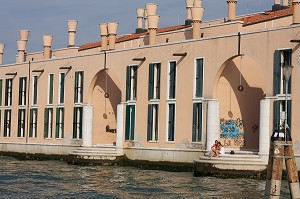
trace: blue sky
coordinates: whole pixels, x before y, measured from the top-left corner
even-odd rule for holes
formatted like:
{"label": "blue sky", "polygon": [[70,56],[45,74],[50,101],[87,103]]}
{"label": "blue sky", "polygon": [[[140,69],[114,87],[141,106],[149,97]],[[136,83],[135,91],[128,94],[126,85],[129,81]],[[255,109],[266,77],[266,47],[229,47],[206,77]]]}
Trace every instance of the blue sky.
{"label": "blue sky", "polygon": [[[175,25],[184,23],[186,15],[185,4],[185,0],[152,0],[148,1],[144,0],[66,0],[8,0],[1,2],[0,11],[0,42],[5,44],[5,52],[3,60],[4,64],[14,63],[17,52],[17,47],[16,42],[19,38],[19,30],[23,29],[30,30],[30,35],[28,45],[28,52],[35,52],[43,50],[42,35],[49,34],[54,36],[53,45],[52,49],[68,47],[67,20],[74,19],[79,21],[77,29],[76,41],[76,45],[81,45],[86,43],[95,42],[100,40],[98,24],[112,21],[113,22],[120,22],[118,34],[124,34],[134,32],[137,25],[136,14],[135,12],[136,8],[144,7],[145,3],[158,3],[158,15],[162,16],[160,17],[159,27],[163,27]],[[237,13],[238,15],[258,12],[266,10],[270,10],[273,4],[274,0],[238,0]],[[203,7],[205,7],[204,20],[223,18],[227,16],[227,5],[226,0],[203,0]]]}

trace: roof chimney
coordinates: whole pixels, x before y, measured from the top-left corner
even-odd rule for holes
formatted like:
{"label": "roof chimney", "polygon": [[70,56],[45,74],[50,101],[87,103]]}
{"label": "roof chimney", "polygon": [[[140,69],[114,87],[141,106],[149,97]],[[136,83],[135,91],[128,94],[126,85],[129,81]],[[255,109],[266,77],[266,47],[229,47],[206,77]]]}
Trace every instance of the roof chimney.
{"label": "roof chimney", "polygon": [[144,9],[144,29],[148,30],[148,15],[146,9]]}
{"label": "roof chimney", "polygon": [[236,9],[237,1],[239,0],[227,0],[228,8],[228,21],[234,21],[236,18]]}
{"label": "roof chimney", "polygon": [[192,8],[194,4],[194,0],[186,0],[186,7],[187,13],[187,17],[185,21],[185,25],[188,26],[192,24],[192,19],[191,8]]}
{"label": "roof chimney", "polygon": [[202,0],[194,0],[194,7],[202,7]]}
{"label": "roof chimney", "polygon": [[108,28],[109,44],[109,50],[114,50],[115,48],[116,34],[117,36],[118,23],[114,22],[109,22],[108,24]]}
{"label": "roof chimney", "polygon": [[144,14],[145,10],[143,8],[139,8],[137,9],[136,10],[137,17],[138,23],[138,27],[137,25],[136,33],[141,33],[146,31],[143,29],[143,24]]}
{"label": "roof chimney", "polygon": [[274,0],[274,5],[272,7],[272,11],[276,11],[281,9],[280,0]]}
{"label": "roof chimney", "polygon": [[44,54],[44,59],[51,59],[51,49],[53,37],[52,35],[44,35],[43,38]]}
{"label": "roof chimney", "polygon": [[146,4],[145,8],[146,6],[146,11],[148,16],[152,15],[153,16],[157,14],[157,10],[158,6],[157,4],[153,4],[149,3],[150,4]]}
{"label": "roof chimney", "polygon": [[190,10],[192,11],[193,29],[193,39],[201,38],[200,37],[200,24],[202,21],[202,19],[204,12],[205,9],[202,7],[194,7]]}
{"label": "roof chimney", "polygon": [[282,8],[284,9],[289,7],[289,0],[282,0]]}
{"label": "roof chimney", "polygon": [[68,25],[69,40],[69,44],[68,47],[74,47],[75,45],[76,27],[77,28],[78,21],[74,20],[69,20],[67,21]]}
{"label": "roof chimney", "polygon": [[4,64],[3,63],[3,57],[5,45],[1,43],[0,44],[0,65]]}
{"label": "roof chimney", "polygon": [[293,24],[299,24],[300,22],[300,0],[293,0],[292,4],[293,6]]}
{"label": "roof chimney", "polygon": [[154,15],[148,15],[148,19],[149,25],[148,29],[149,31],[149,45],[152,45],[156,43],[156,36],[158,25],[158,21],[159,23],[160,16]]}
{"label": "roof chimney", "polygon": [[17,64],[18,63],[23,63],[25,60],[25,55],[26,45],[26,41],[22,40],[17,40],[18,54]]}
{"label": "roof chimney", "polygon": [[105,51],[107,50],[108,38],[108,25],[106,24],[100,24],[99,27],[100,27],[101,43],[101,51]]}
{"label": "roof chimney", "polygon": [[[25,30],[20,30],[20,40],[22,40],[26,42],[25,51],[25,56],[27,52],[27,44],[29,37],[29,32],[31,31]],[[25,57],[24,58],[25,60]]]}

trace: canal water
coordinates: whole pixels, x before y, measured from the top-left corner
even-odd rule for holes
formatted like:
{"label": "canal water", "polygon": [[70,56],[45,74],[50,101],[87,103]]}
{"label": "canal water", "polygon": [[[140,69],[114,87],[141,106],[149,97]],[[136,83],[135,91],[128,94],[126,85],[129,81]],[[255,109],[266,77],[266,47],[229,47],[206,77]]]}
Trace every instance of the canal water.
{"label": "canal water", "polygon": [[[234,199],[247,198],[263,198],[265,185],[265,181],[246,179],[224,179],[209,177],[193,177],[193,173],[189,172],[171,172],[152,170],[146,170],[130,167],[108,166],[86,166],[70,165],[62,161],[23,161],[8,157],[0,157],[0,198],[70,198],[82,198],[86,199],[93,198],[128,198],[132,199],[137,198],[175,198],[213,198],[217,199],[230,198]],[[282,188],[282,198],[289,198],[289,190],[287,182],[284,180]]]}

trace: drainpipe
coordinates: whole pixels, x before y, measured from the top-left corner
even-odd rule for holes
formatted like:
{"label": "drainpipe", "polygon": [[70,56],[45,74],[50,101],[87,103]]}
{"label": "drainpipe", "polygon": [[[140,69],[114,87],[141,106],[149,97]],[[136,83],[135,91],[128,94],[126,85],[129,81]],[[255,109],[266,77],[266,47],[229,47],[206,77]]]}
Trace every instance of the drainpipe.
{"label": "drainpipe", "polygon": [[196,39],[200,38],[200,24],[202,21],[202,19],[204,12],[205,9],[202,7],[194,7],[190,10],[192,11],[193,29],[193,39]]}
{"label": "drainpipe", "polygon": [[190,26],[192,23],[192,17],[191,8],[192,8],[194,4],[194,0],[186,0],[186,6],[187,16],[185,22],[185,26]]}
{"label": "drainpipe", "polygon": [[280,0],[274,0],[274,5],[272,7],[272,11],[276,11],[281,9],[281,7]]}
{"label": "drainpipe", "polygon": [[44,35],[43,38],[44,54],[44,59],[51,59],[51,48],[52,44],[53,36],[49,35]]}
{"label": "drainpipe", "polygon": [[138,8],[137,10],[136,8],[137,20],[137,26],[136,33],[139,33],[144,32],[143,25],[144,12],[145,12],[143,8]]}
{"label": "drainpipe", "polygon": [[0,44],[0,65],[4,64],[3,63],[3,57],[5,45],[1,43]]}
{"label": "drainpipe", "polygon": [[17,40],[18,54],[17,64],[18,63],[23,63],[25,60],[25,53],[26,45],[26,41],[21,40]]}
{"label": "drainpipe", "polygon": [[300,0],[293,0],[293,4],[292,2],[293,8],[293,24],[299,24],[300,22]]}
{"label": "drainpipe", "polygon": [[149,45],[154,45],[156,42],[156,36],[158,25],[158,21],[159,23],[160,16],[154,15],[148,15],[148,19],[149,25],[148,29],[149,33]]}
{"label": "drainpipe", "polygon": [[236,18],[236,6],[238,1],[236,0],[227,0],[228,8],[228,21],[234,21]]}
{"label": "drainpipe", "polygon": [[202,7],[202,0],[194,0],[194,7]]}
{"label": "drainpipe", "polygon": [[147,30],[148,30],[148,15],[146,9],[144,9],[144,29]]}
{"label": "drainpipe", "polygon": [[68,25],[68,29],[69,39],[69,43],[68,47],[74,47],[75,45],[76,27],[77,28],[78,21],[74,20],[69,20],[67,21]]}
{"label": "drainpipe", "polygon": [[106,51],[108,46],[107,47],[108,43],[108,25],[106,24],[99,24],[101,39],[101,51]]}
{"label": "drainpipe", "polygon": [[109,22],[108,24],[108,28],[109,44],[109,50],[113,50],[115,49],[116,35],[117,35],[118,23],[114,22]]}

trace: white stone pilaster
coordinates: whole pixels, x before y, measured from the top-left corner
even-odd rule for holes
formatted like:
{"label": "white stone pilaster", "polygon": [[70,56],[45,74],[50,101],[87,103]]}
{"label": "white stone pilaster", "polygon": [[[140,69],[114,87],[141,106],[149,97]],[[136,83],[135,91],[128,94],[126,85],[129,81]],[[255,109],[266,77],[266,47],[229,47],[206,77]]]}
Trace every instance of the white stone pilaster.
{"label": "white stone pilaster", "polygon": [[219,102],[217,101],[210,101],[208,102],[207,115],[207,137],[206,144],[207,142],[206,150],[209,151],[210,151],[211,146],[214,144],[214,141],[219,139],[220,117]]}
{"label": "white stone pilaster", "polygon": [[83,124],[82,130],[83,128],[82,137],[82,145],[86,147],[88,147],[92,146],[93,122],[93,106],[91,105],[84,105],[83,108]]}
{"label": "white stone pilaster", "polygon": [[117,123],[116,140],[116,148],[118,153],[123,154],[123,147],[124,129],[124,112],[125,104],[120,104],[118,105],[117,106]]}
{"label": "white stone pilaster", "polygon": [[264,99],[260,101],[260,116],[259,135],[259,155],[262,160],[266,163],[268,162],[269,151],[270,141],[270,107],[271,109],[270,99]]}

